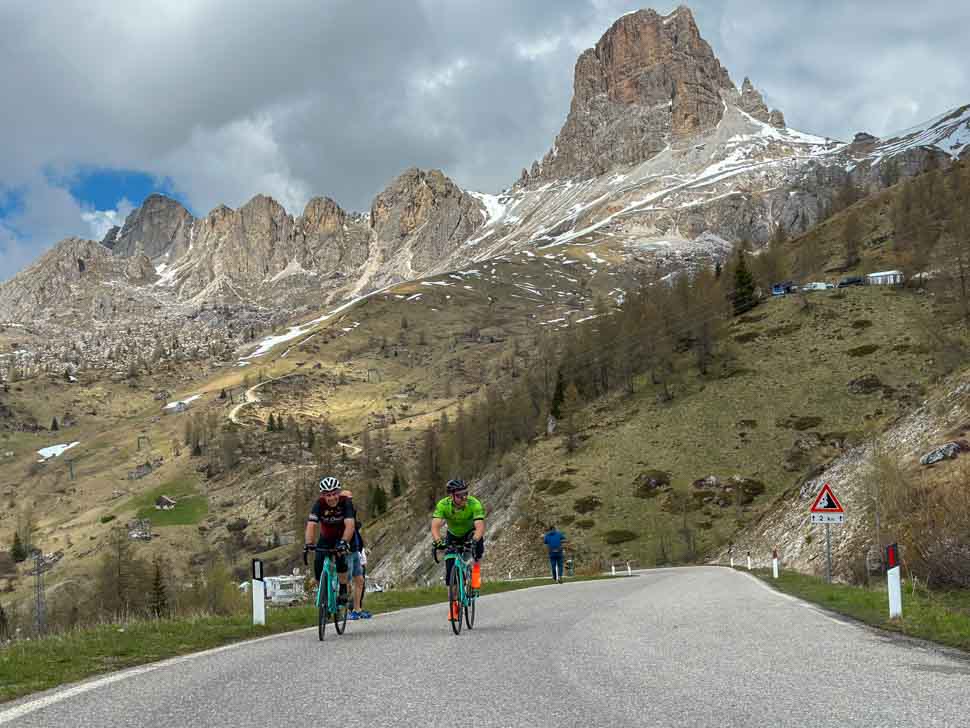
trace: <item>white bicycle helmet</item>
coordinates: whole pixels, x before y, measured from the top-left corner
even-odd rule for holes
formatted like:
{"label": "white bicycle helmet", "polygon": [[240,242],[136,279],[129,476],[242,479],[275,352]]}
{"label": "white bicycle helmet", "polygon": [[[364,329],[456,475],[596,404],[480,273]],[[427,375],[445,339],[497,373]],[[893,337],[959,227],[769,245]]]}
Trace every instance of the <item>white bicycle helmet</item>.
{"label": "white bicycle helmet", "polygon": [[339,491],[341,488],[341,483],[337,478],[330,476],[325,476],[319,482],[319,490],[323,493],[331,493],[335,491]]}

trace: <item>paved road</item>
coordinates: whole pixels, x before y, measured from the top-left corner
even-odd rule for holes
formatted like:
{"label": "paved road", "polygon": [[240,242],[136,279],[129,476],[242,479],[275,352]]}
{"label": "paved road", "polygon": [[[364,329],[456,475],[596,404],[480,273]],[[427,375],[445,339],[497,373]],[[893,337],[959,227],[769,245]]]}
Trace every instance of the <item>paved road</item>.
{"label": "paved road", "polygon": [[745,574],[709,567],[645,572],[634,578],[550,586],[482,598],[477,629],[452,636],[442,606],[415,609],[348,625],[347,635],[318,643],[314,632],[303,631],[124,673],[45,694],[0,708],[0,725],[158,728],[194,726],[244,728],[325,724],[349,726],[691,726],[894,726],[970,726],[970,661],[841,621],[801,602],[776,593]]}

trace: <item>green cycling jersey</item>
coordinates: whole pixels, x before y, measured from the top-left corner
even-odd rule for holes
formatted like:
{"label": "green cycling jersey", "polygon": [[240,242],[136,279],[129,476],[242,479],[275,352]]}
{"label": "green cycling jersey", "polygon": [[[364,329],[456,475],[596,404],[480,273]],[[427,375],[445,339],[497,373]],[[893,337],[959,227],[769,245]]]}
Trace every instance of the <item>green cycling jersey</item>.
{"label": "green cycling jersey", "polygon": [[456,510],[451,496],[438,500],[432,517],[446,520],[449,533],[460,538],[473,530],[475,521],[485,520],[485,510],[481,502],[474,497],[469,496],[465,505],[462,509]]}

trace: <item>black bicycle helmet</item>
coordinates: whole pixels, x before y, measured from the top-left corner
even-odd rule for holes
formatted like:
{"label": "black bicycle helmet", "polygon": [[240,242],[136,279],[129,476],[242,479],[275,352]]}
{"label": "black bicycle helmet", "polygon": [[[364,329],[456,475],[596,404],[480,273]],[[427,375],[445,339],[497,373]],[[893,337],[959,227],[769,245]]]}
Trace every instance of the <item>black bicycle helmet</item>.
{"label": "black bicycle helmet", "polygon": [[341,483],[337,478],[330,476],[324,476],[319,482],[319,490],[323,493],[331,493],[335,491],[340,491],[341,487]]}
{"label": "black bicycle helmet", "polygon": [[448,481],[446,488],[448,495],[458,492],[463,491],[468,489],[468,487],[464,480],[457,478]]}

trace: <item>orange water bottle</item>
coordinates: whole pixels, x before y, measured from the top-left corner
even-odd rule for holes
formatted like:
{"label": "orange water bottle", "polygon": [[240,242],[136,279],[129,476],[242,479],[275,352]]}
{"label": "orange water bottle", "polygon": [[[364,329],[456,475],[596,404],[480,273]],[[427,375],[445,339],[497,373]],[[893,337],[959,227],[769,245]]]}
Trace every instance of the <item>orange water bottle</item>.
{"label": "orange water bottle", "polygon": [[481,586],[481,576],[480,563],[475,561],[472,568],[472,572],[471,585],[473,589],[479,589]]}

